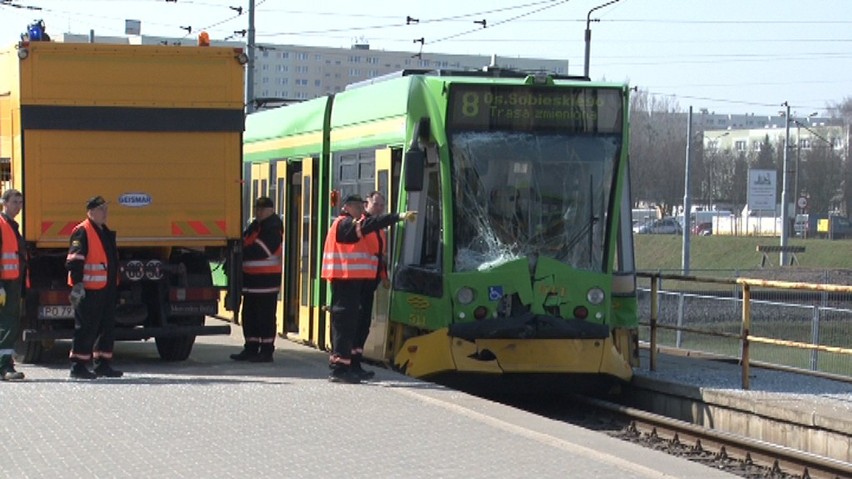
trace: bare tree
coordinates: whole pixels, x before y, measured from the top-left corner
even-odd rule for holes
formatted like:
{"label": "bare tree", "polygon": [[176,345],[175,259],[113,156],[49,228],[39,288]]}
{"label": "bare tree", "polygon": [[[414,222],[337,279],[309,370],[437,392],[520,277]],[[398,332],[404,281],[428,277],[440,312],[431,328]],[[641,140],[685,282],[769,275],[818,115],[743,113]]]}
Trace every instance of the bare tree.
{"label": "bare tree", "polygon": [[842,169],[842,158],[833,149],[830,145],[822,143],[809,149],[803,157],[799,180],[809,198],[808,203],[808,211],[815,214],[826,215],[839,204],[842,198],[842,177],[836,173]]}
{"label": "bare tree", "polygon": [[639,91],[631,97],[631,138],[630,145],[631,167],[631,183],[634,200],[656,204],[667,212],[673,211],[673,206],[682,202],[686,127],[686,117],[680,111],[677,103],[665,97],[654,97],[643,91]]}
{"label": "bare tree", "polygon": [[846,97],[840,102],[828,105],[828,112],[832,117],[842,119],[846,127],[846,137],[843,142],[846,149],[843,155],[844,159],[842,166],[841,203],[843,213],[848,216],[852,214],[852,158],[850,158],[850,147],[849,143],[850,139],[849,125],[852,125],[852,97]]}

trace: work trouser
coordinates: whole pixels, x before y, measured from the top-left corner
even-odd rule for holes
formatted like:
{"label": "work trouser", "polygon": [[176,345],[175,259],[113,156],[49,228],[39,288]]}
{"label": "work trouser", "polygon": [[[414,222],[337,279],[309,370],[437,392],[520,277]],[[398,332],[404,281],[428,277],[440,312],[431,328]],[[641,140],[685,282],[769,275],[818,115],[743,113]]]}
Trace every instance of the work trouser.
{"label": "work trouser", "polygon": [[75,311],[75,328],[70,355],[71,362],[85,363],[92,359],[96,362],[110,361],[113,356],[115,320],[115,312],[117,293],[114,288],[106,288],[99,290],[86,290],[86,294]]}
{"label": "work trouser", "polygon": [[21,290],[22,286],[21,279],[15,280],[4,280],[0,282],[4,286],[6,293],[6,302],[4,306],[0,307],[0,360],[6,356],[12,357],[14,354],[14,349],[20,335]]}
{"label": "work trouser", "polygon": [[361,293],[360,310],[353,350],[359,354],[363,353],[363,349],[369,334],[371,324],[375,293],[381,281],[379,278],[375,280],[368,280]]}
{"label": "work trouser", "polygon": [[277,292],[272,293],[244,293],[241,319],[244,337],[246,343],[256,343],[273,345],[276,334],[276,322]]}
{"label": "work trouser", "polygon": [[357,339],[358,325],[360,315],[361,299],[364,291],[373,280],[355,279],[332,280],[331,284],[332,352],[330,359],[331,367],[347,367],[351,364],[352,350]]}

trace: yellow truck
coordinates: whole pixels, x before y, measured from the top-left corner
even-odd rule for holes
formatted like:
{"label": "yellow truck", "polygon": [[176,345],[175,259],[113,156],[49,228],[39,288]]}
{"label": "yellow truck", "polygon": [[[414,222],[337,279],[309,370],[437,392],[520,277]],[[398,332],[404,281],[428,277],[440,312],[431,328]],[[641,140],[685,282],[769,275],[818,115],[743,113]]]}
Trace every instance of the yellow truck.
{"label": "yellow truck", "polygon": [[240,48],[65,43],[24,41],[0,54],[0,187],[21,189],[26,204],[18,219],[29,253],[29,287],[25,296],[21,353],[25,362],[38,362],[44,347],[73,336],[73,316],[64,264],[72,228],[85,218],[86,199],[101,194],[110,204],[107,226],[117,231],[120,260],[120,278],[116,336],[119,340],[154,339],[161,359],[184,360],[189,355],[197,335],[228,334],[228,324],[205,326],[205,316],[224,310],[235,311],[239,306],[240,275],[230,270],[216,276],[234,278],[227,285],[214,284],[210,263],[237,270],[241,262],[242,151],[244,75],[245,56]]}

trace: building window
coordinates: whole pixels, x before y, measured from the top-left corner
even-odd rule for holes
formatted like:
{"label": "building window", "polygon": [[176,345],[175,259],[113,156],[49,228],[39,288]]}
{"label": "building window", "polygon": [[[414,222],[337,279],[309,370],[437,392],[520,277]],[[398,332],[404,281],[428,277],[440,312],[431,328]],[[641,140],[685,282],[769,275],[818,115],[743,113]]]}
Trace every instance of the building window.
{"label": "building window", "polygon": [[305,65],[300,65],[296,67],[296,72],[299,73],[308,73],[308,67]]}
{"label": "building window", "polygon": [[809,150],[811,149],[811,140],[807,138],[800,140],[799,145],[802,149]]}
{"label": "building window", "polygon": [[281,52],[280,56],[282,59],[286,59],[289,58],[289,52]]}
{"label": "building window", "polygon": [[843,144],[842,143],[842,139],[840,138],[832,138],[831,141],[832,147],[835,149],[842,149]]}
{"label": "building window", "polygon": [[753,150],[756,152],[760,152],[762,143],[760,142],[755,142],[753,146]]}
{"label": "building window", "polygon": [[352,63],[360,63],[361,61],[361,57],[359,56],[349,56],[349,62]]}
{"label": "building window", "polygon": [[737,140],[735,143],[735,147],[736,151],[741,152],[745,152],[747,149],[747,142],[744,140]]}
{"label": "building window", "polygon": [[307,53],[305,52],[298,52],[297,55],[297,59],[300,60],[308,60],[309,57]]}
{"label": "building window", "polygon": [[314,80],[314,86],[319,87],[321,86],[321,80],[317,79],[318,80]]}
{"label": "building window", "polygon": [[322,60],[322,56],[320,54],[316,54],[315,57],[315,61],[321,62]]}

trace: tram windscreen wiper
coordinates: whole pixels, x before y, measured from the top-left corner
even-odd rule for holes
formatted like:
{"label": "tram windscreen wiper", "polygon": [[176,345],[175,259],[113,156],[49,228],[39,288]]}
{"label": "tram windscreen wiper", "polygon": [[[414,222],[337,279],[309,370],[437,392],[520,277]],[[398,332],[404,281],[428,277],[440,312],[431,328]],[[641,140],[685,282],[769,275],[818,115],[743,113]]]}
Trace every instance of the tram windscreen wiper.
{"label": "tram windscreen wiper", "polygon": [[599,219],[594,213],[594,204],[593,177],[590,175],[589,200],[589,215],[587,220],[577,232],[565,243],[560,252],[556,255],[556,259],[560,260],[564,259],[583,238],[588,238],[589,244],[590,265],[592,261],[593,239],[592,228]]}
{"label": "tram windscreen wiper", "polygon": [[597,222],[599,218],[592,216],[589,219],[576,234],[569,239],[556,257],[556,258],[560,260],[564,259],[573,248],[584,238],[591,238],[591,227]]}

